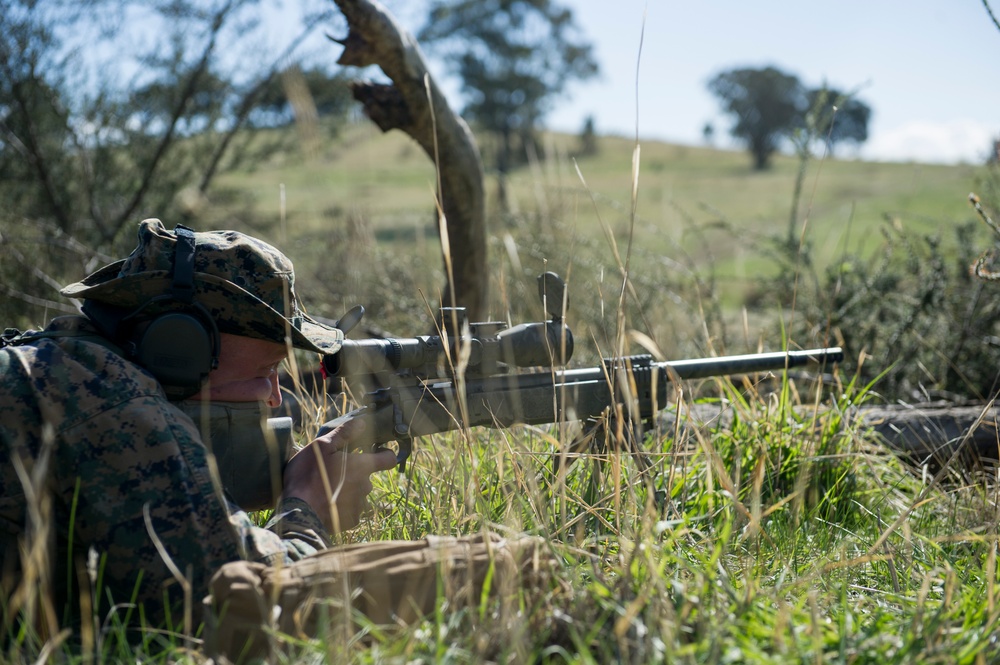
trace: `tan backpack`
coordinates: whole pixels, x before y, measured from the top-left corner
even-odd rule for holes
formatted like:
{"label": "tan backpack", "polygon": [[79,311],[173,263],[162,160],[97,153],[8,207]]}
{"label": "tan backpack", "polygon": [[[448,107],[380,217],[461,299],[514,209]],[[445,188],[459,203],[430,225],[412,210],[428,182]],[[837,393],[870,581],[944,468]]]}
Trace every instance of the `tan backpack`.
{"label": "tan backpack", "polygon": [[416,541],[389,541],[349,545],[314,554],[282,568],[242,561],[225,564],[211,580],[210,596],[205,599],[207,653],[236,662],[274,656],[279,633],[297,638],[315,637],[324,632],[334,640],[338,630],[349,637],[365,620],[383,626],[406,625],[433,614],[439,602],[445,602],[447,612],[474,606],[491,598],[514,599],[520,590],[531,591],[542,588],[542,576],[554,563],[553,556],[541,538],[504,539],[494,534],[459,537],[429,537]]}

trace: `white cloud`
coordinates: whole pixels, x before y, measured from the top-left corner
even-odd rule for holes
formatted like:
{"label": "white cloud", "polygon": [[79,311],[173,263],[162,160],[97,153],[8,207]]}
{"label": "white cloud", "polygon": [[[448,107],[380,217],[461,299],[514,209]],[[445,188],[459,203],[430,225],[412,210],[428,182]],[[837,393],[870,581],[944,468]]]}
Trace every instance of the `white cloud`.
{"label": "white cloud", "polygon": [[936,163],[978,163],[984,161],[993,140],[1000,138],[1000,126],[990,126],[980,121],[967,119],[958,119],[945,122],[911,121],[890,130],[881,132],[873,131],[862,150],[863,158],[886,161],[912,161]]}

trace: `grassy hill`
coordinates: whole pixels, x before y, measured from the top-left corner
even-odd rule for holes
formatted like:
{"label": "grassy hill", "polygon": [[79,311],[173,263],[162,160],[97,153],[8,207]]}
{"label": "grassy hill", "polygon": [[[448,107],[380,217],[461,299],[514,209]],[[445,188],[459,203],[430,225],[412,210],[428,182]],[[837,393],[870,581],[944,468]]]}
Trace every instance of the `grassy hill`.
{"label": "grassy hill", "polygon": [[[816,158],[803,165],[796,157],[777,155],[770,171],[754,172],[747,153],[641,141],[634,224],[631,209],[633,139],[600,137],[596,155],[573,159],[577,137],[547,134],[542,158],[515,171],[508,180],[512,210],[500,215],[495,206],[496,177],[487,176],[491,265],[487,267],[496,283],[495,318],[528,316],[520,299],[531,287],[511,287],[506,280],[526,280],[545,269],[571,276],[571,291],[581,324],[597,327],[612,304],[618,272],[610,239],[624,258],[631,238],[631,270],[647,333],[660,340],[677,340],[696,334],[706,307],[716,307],[730,321],[774,320],[776,303],[768,292],[781,267],[774,254],[788,236],[804,241],[802,265],[815,274],[847,255],[871,256],[883,246],[887,232],[939,237],[943,251],[955,253],[955,228],[976,218],[966,198],[986,174],[986,167],[867,162]],[[300,263],[304,293],[322,293],[321,315],[336,316],[358,301],[369,305],[369,320],[394,330],[414,332],[443,280],[433,207],[434,173],[429,158],[402,132],[383,134],[368,123],[350,126],[309,158],[295,151],[279,153],[253,169],[225,175],[219,186],[237,194],[203,212],[205,219],[232,219],[234,200],[256,220],[256,229],[287,249]],[[384,277],[385,267],[412,266],[406,276]],[[988,228],[980,224],[974,235],[984,248],[991,242]],[[382,279],[391,293],[374,293],[370,284]],[[801,193],[793,216],[794,191],[801,171]],[[756,329],[742,332],[751,345],[760,332]],[[337,258],[340,270],[319,267]],[[391,304],[394,298],[409,301],[412,307]],[[660,341],[670,352],[672,342]],[[778,335],[773,326],[764,334]],[[336,280],[341,288],[327,289]]]}
{"label": "grassy hill", "polygon": [[[1000,659],[995,476],[954,469],[933,478],[910,469],[871,441],[854,417],[858,405],[874,397],[850,369],[840,368],[830,386],[807,380],[780,381],[774,393],[761,384],[713,382],[714,400],[729,406],[731,424],[653,431],[643,444],[644,465],[618,441],[591,449],[564,474],[549,473],[554,452],[571,438],[564,429],[529,428],[425,437],[406,476],[386,475],[376,479],[380,510],[353,538],[364,540],[497,529],[542,535],[556,555],[555,586],[540,598],[527,594],[517,611],[444,612],[424,624],[349,645],[323,639],[311,652],[358,662],[715,662],[988,663]],[[491,276],[505,311],[523,308],[530,290],[516,287],[543,266],[570,276],[577,339],[602,345],[615,321],[619,278],[611,245],[632,242],[631,277],[639,306],[627,323],[673,340],[720,340],[711,309],[719,303],[729,317],[749,303],[744,319],[768,313],[757,291],[779,270],[771,257],[788,232],[799,162],[779,156],[770,172],[753,173],[744,153],[643,142],[634,227],[631,215],[633,141],[602,137],[599,154],[572,162],[573,137],[551,136],[545,159],[512,175],[513,211],[490,216]],[[343,280],[345,292],[376,301],[375,320],[389,320],[392,306],[409,314],[397,322],[412,332],[421,319],[399,303],[420,288],[431,298],[440,273],[432,216],[433,173],[426,158],[403,137],[356,126],[335,149],[307,161],[289,154],[225,182],[252,197],[257,218],[272,221],[296,258],[307,256],[306,279]],[[800,206],[791,229],[806,241],[815,272],[848,254],[887,255],[886,238],[940,237],[943,246],[955,245],[954,230],[974,218],[965,199],[986,171],[974,168],[827,160],[807,163]],[[926,333],[916,308],[938,310],[952,328],[943,300],[920,300],[941,286],[924,287],[926,248],[910,246],[902,269],[915,277],[911,284],[894,272],[877,293],[878,278],[855,286],[859,309],[878,311],[873,334],[888,339],[903,327]],[[362,288],[389,273],[388,294]],[[690,404],[690,386],[678,386],[671,403]],[[974,237],[984,248],[990,244],[989,229],[975,227]],[[898,294],[903,314],[879,309]],[[280,213],[278,191],[284,184],[286,208]],[[714,278],[721,294],[703,288]]]}
{"label": "grassy hill", "polygon": [[[329,222],[323,218],[351,212],[365,215],[378,235],[388,237],[413,225],[429,226],[435,175],[430,161],[410,139],[398,131],[384,134],[366,123],[349,127],[339,140],[329,142],[323,152],[307,159],[294,152],[281,154],[251,171],[227,176],[222,184],[251,192],[258,212],[278,218],[280,185],[285,186],[288,223],[310,230]],[[799,162],[796,157],[777,155],[770,171],[753,172],[747,153],[642,141],[637,202],[637,239],[664,251],[683,243],[690,226],[710,227],[723,220],[740,232],[786,234]],[[941,232],[943,224],[971,216],[966,197],[984,167],[868,162],[817,158],[808,163],[795,231],[808,216],[810,233],[818,243],[841,251],[863,248],[887,215],[922,232]],[[633,139],[602,136],[597,154],[575,160],[587,186],[582,183],[571,156],[577,143],[575,137],[549,134],[544,141],[546,152],[539,163],[519,169],[509,179],[518,209],[534,211],[543,206],[580,233],[598,233],[598,219],[623,232],[631,203]]]}
{"label": "grassy hill", "polygon": [[[289,652],[280,662],[421,663],[960,663],[972,665],[1000,662],[1000,523],[996,469],[946,467],[938,473],[906,464],[874,441],[858,415],[859,406],[878,398],[885,379],[870,389],[857,366],[845,362],[826,377],[803,375],[764,380],[717,379],[673,385],[667,407],[683,413],[698,398],[723,408],[729,418],[680,426],[658,418],[641,441],[627,441],[611,426],[567,459],[580,424],[468,430],[418,438],[407,474],[375,474],[371,516],[338,541],[415,540],[429,534],[526,533],[543,538],[547,555],[542,572],[509,605],[478,597],[467,608],[448,605],[416,626],[338,624],[340,608],[330,608],[328,629],[315,639],[277,633],[269,636]],[[988,285],[970,280],[953,231],[966,226],[983,249],[993,240],[967,207],[966,196],[988,172],[980,168],[826,160],[807,163],[798,213],[789,224],[799,161],[779,156],[769,172],[754,173],[744,153],[643,142],[633,219],[632,140],[604,136],[598,155],[571,161],[575,138],[551,135],[544,159],[512,174],[513,210],[490,215],[491,278],[498,317],[538,317],[531,276],[546,267],[569,277],[577,347],[608,347],[619,316],[673,355],[687,349],[740,352],[764,339],[773,348],[804,329],[786,324],[817,309],[816,334],[844,336],[855,359],[865,353],[874,374],[909,365],[931,387],[941,358],[948,369],[978,367],[993,377],[996,351],[972,361],[956,352],[955,338],[977,345],[1000,315]],[[297,289],[316,313],[337,317],[357,301],[368,306],[371,321],[404,336],[426,332],[441,272],[432,214],[433,171],[427,158],[405,137],[358,124],[311,157],[288,151],[223,178],[198,211],[198,227],[249,229],[280,245],[296,261]],[[64,634],[8,633],[3,662],[42,662],[56,653],[67,662],[207,662],[196,642],[174,630],[150,631],[139,646],[114,617],[95,617],[89,634],[96,658]],[[845,298],[808,304],[764,297],[767,276],[803,283],[830,264]],[[612,244],[631,248],[627,311],[617,310],[621,279]],[[790,230],[809,247],[783,256],[778,249]],[[721,319],[743,321],[740,339],[723,335]],[[895,250],[886,237],[905,246],[900,264],[879,263]],[[983,328],[972,325],[983,302],[992,308]],[[870,262],[840,260],[848,253],[871,257]],[[924,236],[941,236],[944,255]]]}

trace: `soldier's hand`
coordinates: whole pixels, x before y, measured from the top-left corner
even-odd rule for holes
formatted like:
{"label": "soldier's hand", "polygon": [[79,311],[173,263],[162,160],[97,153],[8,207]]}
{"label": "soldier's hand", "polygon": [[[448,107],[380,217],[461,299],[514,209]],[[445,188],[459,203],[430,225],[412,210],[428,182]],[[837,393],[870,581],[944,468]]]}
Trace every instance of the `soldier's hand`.
{"label": "soldier's hand", "polygon": [[377,452],[350,453],[357,446],[353,442],[363,437],[366,424],[362,419],[354,419],[340,424],[334,429],[316,439],[299,451],[289,460],[284,473],[284,496],[301,498],[316,511],[328,529],[334,532],[352,528],[358,524],[367,504],[367,495],[373,490],[370,477],[373,473],[393,469],[396,464],[395,455],[390,449]]}

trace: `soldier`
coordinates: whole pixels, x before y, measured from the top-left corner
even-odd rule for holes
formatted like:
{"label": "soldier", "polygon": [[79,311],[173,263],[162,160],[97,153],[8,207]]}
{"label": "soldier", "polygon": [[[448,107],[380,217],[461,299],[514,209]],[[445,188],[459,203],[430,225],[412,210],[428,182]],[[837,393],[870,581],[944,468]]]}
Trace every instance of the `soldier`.
{"label": "soldier", "polygon": [[[527,577],[551,565],[538,538],[504,539],[492,533],[331,547],[331,534],[357,526],[372,488],[370,475],[395,467],[396,455],[388,450],[348,454],[364,434],[362,420],[349,420],[280,462],[277,486],[273,516],[265,527],[256,527],[234,497],[261,496],[222,482],[234,474],[220,475],[207,414],[215,408],[281,404],[276,371],[292,348],[323,354],[336,353],[344,334],[305,315],[296,295],[291,261],[270,245],[232,230],[196,233],[180,225],[169,232],[158,219],[142,221],[133,254],[62,290],[63,295],[82,300],[82,316],[56,318],[43,332],[5,332],[0,353],[0,446],[9,463],[0,472],[0,613],[8,629],[28,619],[43,641],[76,623],[84,645],[87,622],[117,614],[114,624],[135,624],[194,636],[203,607],[210,652],[235,659],[273,654],[278,634],[301,636],[332,629],[331,616],[349,627],[361,614],[379,625],[409,623],[436,610],[443,593],[451,610],[481,603],[484,584],[510,608],[523,580],[536,589],[543,577]],[[235,472],[264,468],[238,450]],[[247,446],[243,429],[233,445]],[[275,443],[258,431],[261,446]],[[271,484],[267,477],[249,487]]]}
{"label": "soldier", "polygon": [[42,634],[53,635],[65,618],[93,604],[100,615],[141,604],[143,620],[157,626],[170,610],[198,610],[214,573],[227,562],[246,561],[285,566],[331,546],[331,533],[357,525],[371,489],[370,474],[395,467],[392,451],[346,454],[360,424],[353,422],[313,441],[286,462],[274,515],[264,528],[255,526],[242,508],[229,500],[213,472],[198,426],[174,404],[179,399],[281,404],[276,372],[292,347],[322,354],[336,352],[344,334],[306,316],[296,295],[291,261],[270,245],[232,230],[197,233],[183,227],[169,232],[158,219],[141,222],[133,254],[62,290],[63,295],[82,300],[84,316],[58,317],[43,331],[8,336],[0,355],[0,444],[5,460],[0,475],[0,595],[8,625],[41,597],[34,619]]}

